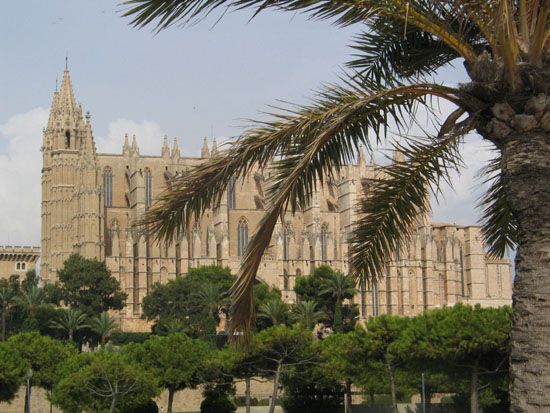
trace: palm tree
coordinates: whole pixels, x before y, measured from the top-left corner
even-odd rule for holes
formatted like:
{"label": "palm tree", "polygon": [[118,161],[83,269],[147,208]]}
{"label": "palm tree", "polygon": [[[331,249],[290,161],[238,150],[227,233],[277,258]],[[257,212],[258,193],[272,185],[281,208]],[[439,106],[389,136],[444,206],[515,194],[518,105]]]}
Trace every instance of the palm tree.
{"label": "palm tree", "polygon": [[[341,84],[324,86],[310,105],[295,106],[247,131],[231,146],[176,181],[144,219],[159,239],[171,240],[186,233],[208,208],[215,208],[231,179],[240,179],[255,167],[274,167],[266,202],[267,208],[243,258],[240,274],[233,288],[232,328],[249,332],[253,318],[252,291],[255,275],[279,218],[288,210],[294,211],[310,201],[315,182],[335,176],[351,161],[362,144],[369,150],[385,138],[384,130],[393,125],[408,125],[419,107],[430,107],[431,98],[445,99],[457,109],[441,123],[437,135],[395,144],[405,157],[385,169],[385,176],[360,203],[360,217],[351,238],[349,251],[351,274],[358,279],[375,279],[383,275],[384,266],[397,245],[407,241],[416,227],[418,216],[428,212],[430,193],[439,194],[440,184],[461,168],[461,145],[465,134],[475,132],[494,148],[494,158],[482,173],[490,187],[481,202],[483,209],[483,232],[491,253],[502,256],[507,248],[517,246],[513,309],[511,376],[511,411],[518,412],[550,410],[547,383],[539,378],[550,376],[550,272],[550,135],[549,75],[550,49],[550,0],[339,0],[128,0],[125,14],[137,28],[152,25],[158,32],[174,24],[190,24],[217,10],[252,8],[256,14],[269,8],[306,14],[315,19],[329,19],[341,26],[355,25],[364,30],[356,37],[350,74],[343,74]],[[460,59],[469,81],[456,87],[434,83],[431,75],[440,68]]]}
{"label": "palm tree", "polygon": [[279,299],[271,299],[260,305],[258,311],[258,317],[266,319],[270,321],[273,326],[285,324],[288,316],[288,305],[283,302]]}
{"label": "palm tree", "polygon": [[62,315],[60,316],[58,320],[54,320],[50,323],[52,327],[65,331],[70,342],[74,342],[74,334],[78,331],[90,326],[86,323],[87,315],[79,309],[73,309],[69,308],[69,309],[63,311]]}
{"label": "palm tree", "polygon": [[30,314],[33,315],[37,307],[45,302],[44,291],[35,284],[26,290],[22,290],[17,300],[19,304],[25,307]]}
{"label": "palm tree", "polygon": [[294,307],[291,316],[292,320],[297,323],[301,325],[308,330],[312,330],[319,321],[323,319],[326,315],[323,311],[317,310],[317,302],[310,300],[306,300],[301,302]]}
{"label": "palm tree", "polygon": [[201,285],[199,290],[197,293],[199,299],[208,307],[209,313],[217,320],[219,317],[219,312],[226,309],[230,302],[226,291],[223,291],[221,287],[213,283],[206,283]]}
{"label": "palm tree", "polygon": [[2,323],[1,340],[5,342],[6,334],[6,319],[7,315],[11,308],[11,305],[17,302],[17,294],[13,289],[4,287],[0,291],[0,308],[2,313],[1,316]]}
{"label": "palm tree", "polygon": [[356,293],[354,280],[350,277],[338,272],[333,272],[324,279],[324,287],[321,291],[321,294],[330,296],[335,299],[335,307],[333,325],[334,332],[343,332],[343,324],[342,307],[344,299],[353,297]]}
{"label": "palm tree", "polygon": [[108,312],[102,312],[99,316],[95,317],[90,320],[90,328],[96,333],[100,336],[100,341],[101,347],[104,347],[106,343],[110,338],[113,332],[118,331],[118,323],[117,319],[110,316]]}

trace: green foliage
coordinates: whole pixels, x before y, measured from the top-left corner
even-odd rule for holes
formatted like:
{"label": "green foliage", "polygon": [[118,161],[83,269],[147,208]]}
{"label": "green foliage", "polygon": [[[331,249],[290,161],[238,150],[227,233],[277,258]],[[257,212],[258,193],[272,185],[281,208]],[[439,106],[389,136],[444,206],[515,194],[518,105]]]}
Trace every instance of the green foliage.
{"label": "green foliage", "polygon": [[73,308],[77,308],[88,315],[93,316],[105,311],[112,309],[119,310],[123,308],[127,295],[120,290],[120,284],[111,274],[104,263],[95,259],[86,259],[77,254],[73,254],[64,262],[63,266],[58,272],[58,276],[64,302]]}
{"label": "green foliage", "polygon": [[400,342],[399,353],[422,364],[432,363],[436,373],[445,373],[451,377],[453,390],[459,393],[470,394],[472,375],[476,374],[480,383],[479,388],[485,390],[480,395],[480,404],[485,407],[503,402],[493,395],[508,387],[508,364],[510,347],[511,311],[509,307],[491,308],[483,308],[478,305],[473,307],[456,303],[453,307],[431,310],[412,319]]}
{"label": "green foliage", "polygon": [[159,409],[156,402],[153,400],[150,400],[143,402],[121,410],[121,413],[158,413]]}
{"label": "green foliage", "polygon": [[335,334],[318,343],[324,358],[325,367],[325,373],[331,378],[350,382],[362,388],[364,392],[370,395],[384,393],[388,391],[388,387],[387,368],[381,360],[376,358],[371,354],[372,346],[369,342],[369,337],[366,331],[363,327],[357,327],[354,331],[344,334]]}
{"label": "green foliage", "polygon": [[183,334],[179,333],[166,336],[150,336],[143,344],[129,344],[123,350],[131,358],[153,373],[162,387],[174,391],[192,387],[200,383],[205,373],[212,350],[208,344],[201,340],[189,338]]}
{"label": "green foliage", "polygon": [[63,331],[65,335],[69,342],[73,341],[77,332],[86,328],[90,326],[87,323],[87,315],[79,309],[74,309],[70,308],[65,310],[60,310],[60,313],[58,319],[51,322],[51,326],[56,329]]}
{"label": "green foliage", "polygon": [[6,343],[0,343],[0,401],[5,402],[9,402],[14,398],[30,367],[28,361],[21,357],[21,355]]}
{"label": "green foliage", "polygon": [[247,350],[249,360],[253,360],[261,376],[272,377],[277,367],[277,363],[284,364],[306,365],[315,362],[319,359],[317,353],[313,351],[311,344],[313,339],[311,333],[300,328],[280,325],[269,328],[258,333],[252,337],[252,342]]}
{"label": "green foliage", "polygon": [[[260,307],[267,303],[272,302],[278,302],[283,303],[282,299],[282,295],[279,289],[275,287],[271,287],[263,283],[259,283],[253,286],[254,302],[255,314],[259,315]],[[256,317],[255,331],[260,331],[265,329],[273,325],[269,318],[260,317]]]}
{"label": "green foliage", "polygon": [[304,328],[308,330],[312,330],[316,324],[326,316],[324,312],[317,310],[317,304],[315,301],[305,300],[295,305],[290,316],[291,320]]}
{"label": "green foliage", "polygon": [[100,343],[103,347],[109,340],[114,332],[118,331],[118,323],[116,319],[110,316],[108,312],[104,312],[99,315],[90,319],[89,324],[92,331],[100,336]]}
{"label": "green foliage", "polygon": [[287,413],[299,413],[303,412],[318,413],[332,413],[339,410],[339,407],[343,404],[344,386],[328,374],[324,366],[307,365],[299,368],[289,368],[282,377],[281,381],[284,391],[281,403]]}
{"label": "green foliage", "polygon": [[55,385],[52,395],[53,403],[66,411],[109,411],[113,412],[118,410],[129,411],[147,402],[160,393],[158,384],[154,376],[147,370],[118,352],[99,351],[91,354],[83,353],[68,361],[64,367],[64,377]]}
{"label": "green foliage", "polygon": [[[210,338],[216,334],[215,330],[218,318],[218,311],[228,311],[223,305],[228,291],[234,280],[228,268],[211,266],[190,269],[187,276],[179,277],[169,281],[165,284],[155,284],[151,292],[143,299],[143,314],[149,320],[156,320],[154,331],[159,334],[168,334],[176,332],[182,332],[192,337],[205,337]],[[219,304],[209,295],[209,299],[205,300],[206,289],[210,292],[215,291],[220,300]]]}
{"label": "green foliage", "polygon": [[61,379],[62,375],[60,367],[63,362],[77,353],[76,347],[62,343],[49,337],[43,336],[35,332],[32,333],[23,333],[12,336],[6,343],[9,350],[19,355],[32,370],[33,372],[31,383],[48,390]]}
{"label": "green foliage", "polygon": [[125,345],[131,343],[142,343],[146,341],[151,335],[151,333],[145,332],[128,332],[116,331],[111,334],[111,343],[115,345],[120,345],[118,346]]}
{"label": "green foliage", "polygon": [[213,386],[207,387],[203,393],[204,398],[200,406],[200,413],[232,413],[236,411],[237,407],[235,403],[230,399],[229,395],[224,386]]}
{"label": "green foliage", "polygon": [[294,289],[300,301],[315,301],[318,305],[318,309],[326,316],[320,319],[327,326],[332,327],[335,332],[349,331],[353,329],[358,311],[356,305],[343,305],[343,299],[352,299],[355,293],[355,282],[352,278],[332,269],[326,265],[322,265],[315,268],[312,274],[308,276],[297,277]]}
{"label": "green foliage", "polygon": [[33,269],[26,272],[24,280],[21,283],[21,288],[26,291],[30,290],[33,287],[38,287],[38,277],[36,273],[35,269]]}
{"label": "green foliage", "polygon": [[281,299],[273,299],[266,301],[259,306],[258,313],[258,317],[268,321],[271,326],[282,325],[286,324],[289,314],[289,310],[288,305],[284,303]]}

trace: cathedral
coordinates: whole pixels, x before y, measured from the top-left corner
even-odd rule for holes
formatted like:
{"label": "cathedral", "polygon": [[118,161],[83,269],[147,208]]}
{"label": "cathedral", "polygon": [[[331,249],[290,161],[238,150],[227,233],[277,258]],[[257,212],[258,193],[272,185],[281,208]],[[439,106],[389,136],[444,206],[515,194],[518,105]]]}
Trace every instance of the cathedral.
{"label": "cathedral", "polygon": [[[217,152],[216,142],[209,143],[205,140],[199,158],[181,153],[176,140],[170,145],[165,136],[158,156],[141,154],[136,137],[125,136],[121,153],[98,153],[95,146],[90,114],[84,114],[74,95],[69,72],[66,68],[60,90],[54,92],[48,123],[43,133],[41,268],[40,277],[43,282],[54,282],[61,267],[70,254],[77,252],[85,257],[103,260],[128,296],[126,306],[120,313],[122,329],[126,331],[144,331],[149,327],[141,317],[141,302],[155,283],[164,283],[193,267],[208,265],[227,266],[236,274],[249,239],[264,212],[266,184],[270,177],[270,171],[257,171],[241,181],[231,181],[218,208],[206,212],[189,235],[168,246],[155,243],[147,233],[133,226],[175,177],[182,175]],[[493,306],[511,304],[511,266],[509,262],[486,255],[480,227],[431,222],[430,217],[422,217],[412,241],[401,246],[388,263],[384,279],[377,283],[360,285],[358,295],[354,299],[362,318],[384,313],[414,315],[426,309],[460,302]],[[257,275],[257,280],[279,288],[287,302],[296,302],[293,286],[296,276],[306,275],[317,266],[325,264],[343,272],[347,271],[347,240],[354,224],[356,203],[370,182],[379,178],[380,168],[360,154],[357,164],[344,167],[340,176],[317,189],[310,206],[295,214],[288,214],[276,228]]]}

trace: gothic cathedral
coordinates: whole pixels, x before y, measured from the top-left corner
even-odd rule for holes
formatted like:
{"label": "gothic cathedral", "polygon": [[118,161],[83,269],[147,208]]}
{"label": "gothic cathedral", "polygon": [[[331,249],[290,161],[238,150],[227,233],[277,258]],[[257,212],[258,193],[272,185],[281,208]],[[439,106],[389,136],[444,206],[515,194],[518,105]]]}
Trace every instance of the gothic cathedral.
{"label": "gothic cathedral", "polygon": [[[242,181],[230,182],[218,208],[207,212],[189,235],[168,246],[155,244],[145,232],[132,227],[176,176],[185,175],[188,170],[217,152],[215,141],[209,146],[205,138],[200,158],[181,154],[175,138],[171,149],[165,136],[160,156],[141,155],[136,137],[130,142],[127,135],[120,154],[97,153],[89,113],[83,114],[82,107],[75,101],[69,73],[66,68],[60,90],[54,93],[49,120],[43,136],[41,268],[40,275],[43,282],[56,281],[57,271],[70,254],[77,252],[85,257],[103,259],[128,296],[126,308],[120,312],[123,331],[147,331],[148,325],[140,318],[142,299],[157,282],[164,283],[193,267],[204,265],[228,266],[236,274],[248,241],[265,208],[265,181],[270,180],[269,171],[257,171]],[[363,318],[381,313],[414,315],[428,308],[461,302],[491,306],[511,304],[511,270],[509,261],[496,259],[485,254],[480,227],[431,222],[429,217],[421,217],[415,235],[409,244],[401,246],[387,266],[385,279],[377,284],[359,286],[360,293],[355,299]],[[258,281],[279,287],[286,301],[294,302],[293,284],[296,276],[307,275],[315,266],[326,264],[343,272],[347,271],[347,240],[355,221],[355,206],[360,195],[381,172],[360,153],[357,165],[348,165],[340,177],[319,188],[308,207],[296,214],[288,214],[284,223],[279,223],[257,276]]]}

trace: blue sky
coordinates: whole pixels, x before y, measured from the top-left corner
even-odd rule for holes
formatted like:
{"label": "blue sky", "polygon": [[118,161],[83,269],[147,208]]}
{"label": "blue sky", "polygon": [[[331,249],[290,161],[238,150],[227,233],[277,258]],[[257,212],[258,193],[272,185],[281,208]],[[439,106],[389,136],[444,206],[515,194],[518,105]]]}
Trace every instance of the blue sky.
{"label": "blue sky", "polygon": [[[305,103],[322,82],[336,80],[340,69],[354,52],[348,46],[359,27],[344,29],[334,27],[327,22],[313,22],[300,15],[266,12],[249,23],[250,12],[230,13],[213,28],[214,18],[185,29],[173,28],[157,35],[146,29],[138,30],[128,27],[128,20],[121,18],[121,7],[113,0],[30,0],[22,2],[5,2],[0,16],[1,54],[0,99],[0,196],[0,244],[40,244],[40,158],[41,130],[45,124],[56,78],[61,78],[67,54],[76,97],[92,115],[92,123],[99,152],[119,152],[125,132],[137,135],[142,154],[159,154],[163,134],[177,138],[184,155],[198,155],[203,136],[228,137],[238,135],[246,123],[243,119],[253,118],[279,99]],[[488,158],[480,149],[479,141],[475,140],[465,148],[469,167],[462,179],[456,182],[454,192],[447,190],[446,202],[434,208],[434,219],[473,224],[476,218],[472,205],[475,196],[472,192],[474,171]],[[461,66],[444,70],[437,78],[452,85],[465,79]]]}

